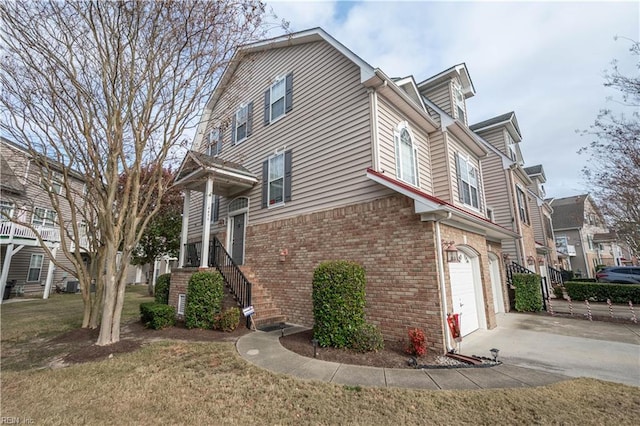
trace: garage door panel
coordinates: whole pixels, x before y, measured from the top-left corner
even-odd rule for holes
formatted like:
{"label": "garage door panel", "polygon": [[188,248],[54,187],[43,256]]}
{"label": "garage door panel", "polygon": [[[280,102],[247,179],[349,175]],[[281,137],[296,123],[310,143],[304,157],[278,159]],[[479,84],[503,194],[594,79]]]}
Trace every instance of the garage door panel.
{"label": "garage door panel", "polygon": [[454,263],[449,263],[449,268],[451,288],[451,293],[454,313],[460,313],[461,336],[465,336],[479,328],[479,324],[472,265],[465,256],[462,256],[462,262]]}

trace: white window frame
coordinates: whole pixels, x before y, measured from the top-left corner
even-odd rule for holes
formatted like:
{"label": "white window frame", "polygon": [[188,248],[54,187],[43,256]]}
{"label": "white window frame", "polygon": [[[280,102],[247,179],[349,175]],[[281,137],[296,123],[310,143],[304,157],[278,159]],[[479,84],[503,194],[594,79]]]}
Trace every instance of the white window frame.
{"label": "white window frame", "polygon": [[453,93],[454,105],[455,117],[462,122],[466,124],[466,116],[464,94],[462,88],[460,84],[454,81],[453,88]]}
{"label": "white window frame", "polygon": [[[458,155],[460,166],[465,165],[465,170],[459,170],[460,179],[462,184],[458,187],[460,191],[460,186],[468,186],[469,192],[469,198],[468,203],[463,193],[458,195],[459,197],[465,205],[469,206],[480,211],[481,196],[480,189],[480,177],[478,168],[473,164],[471,162],[469,158],[461,153],[458,153]],[[476,204],[474,204],[473,190],[475,190],[475,198]],[[475,178],[475,185],[473,185],[472,178]]]}
{"label": "white window frame", "polygon": [[[414,186],[419,187],[419,172],[418,149],[413,133],[406,122],[401,122],[394,132],[394,140],[396,156],[396,175],[398,179]],[[403,141],[403,135],[408,136],[410,142],[408,146]],[[409,171],[405,170],[407,168],[402,164],[409,164],[410,169]],[[406,156],[408,156],[407,161],[404,161]]]}
{"label": "white window frame", "polygon": [[526,194],[523,188],[516,184],[516,193],[519,217],[522,222],[526,224],[530,223],[528,211],[528,207]]}
{"label": "white window frame", "polygon": [[62,194],[63,182],[63,176],[58,172],[51,172],[51,176],[48,180],[40,176],[40,185],[49,191],[58,195]]}
{"label": "white window frame", "polygon": [[[218,156],[221,150],[222,149],[218,150],[218,143],[220,136],[220,128],[216,127],[209,132],[208,137],[208,144],[206,150],[207,155],[212,156]],[[236,118],[236,124],[237,122],[237,116]]]}
{"label": "white window frame", "polygon": [[[270,87],[269,112],[270,124],[277,120],[286,115],[286,75],[276,78]],[[275,103],[276,103],[280,100],[282,100],[282,113],[276,116],[274,116],[273,108]],[[275,93],[274,94],[276,87],[281,83],[282,85],[282,95],[276,98]]]}
{"label": "white window frame", "polygon": [[[44,254],[35,254],[35,253],[31,255],[29,267],[26,282],[39,282],[41,276],[42,268],[44,261]],[[31,279],[32,269],[33,271],[38,270],[36,279]]]}
{"label": "white window frame", "polygon": [[[235,126],[233,130],[235,135],[235,144],[238,144],[242,142],[247,139],[249,113],[248,108],[249,104],[245,103],[240,106],[236,111],[235,116]],[[244,124],[244,135],[241,139],[239,136],[238,131]],[[241,117],[244,113],[244,118]]]}
{"label": "white window frame", "polygon": [[[285,193],[285,152],[283,151],[273,155],[268,158],[268,168],[267,199],[267,206],[268,208],[281,206],[284,205]],[[274,200],[272,204],[271,191],[272,183],[277,181],[281,181],[281,194],[282,200],[278,202]],[[277,177],[272,177],[272,161],[276,161],[275,160],[280,157],[282,158],[281,163],[281,175],[275,176]]]}
{"label": "white window frame", "polygon": [[5,213],[6,213],[7,216],[0,214],[0,221],[4,221],[13,218],[15,211],[15,203],[12,201],[0,200],[0,212]]}
{"label": "white window frame", "polygon": [[[50,227],[55,227],[57,218],[57,212],[54,210],[41,207],[34,207],[32,215],[32,219],[31,221],[32,225]],[[38,210],[42,211],[42,215],[37,214]]]}

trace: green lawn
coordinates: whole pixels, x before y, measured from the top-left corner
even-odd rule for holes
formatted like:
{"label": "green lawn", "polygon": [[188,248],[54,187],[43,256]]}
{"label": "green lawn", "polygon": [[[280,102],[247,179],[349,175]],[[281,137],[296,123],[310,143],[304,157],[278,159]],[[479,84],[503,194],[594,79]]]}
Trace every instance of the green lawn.
{"label": "green lawn", "polygon": [[[232,343],[199,343],[179,341],[153,342],[134,352],[102,361],[56,369],[33,367],[3,371],[1,378],[1,416],[29,419],[35,424],[199,424],[360,424],[367,425],[390,424],[597,424],[636,425],[640,409],[640,388],[589,379],[577,379],[539,388],[469,391],[428,391],[348,387],[321,382],[302,380],[262,370],[240,359]],[[62,316],[46,303],[34,302],[30,309],[32,316],[37,316],[49,337],[77,323],[78,319],[66,311]],[[32,322],[25,319],[14,324],[13,335],[23,339],[19,344],[26,351],[32,341],[42,340],[42,336],[30,340],[25,336],[39,332]],[[148,299],[136,292],[127,294],[127,304],[133,317],[137,303]],[[20,317],[16,312],[7,312],[2,308],[3,335],[7,319]],[[65,311],[74,305],[66,300],[59,302],[55,298],[50,301]],[[57,330],[49,322],[63,323]],[[3,358],[6,343],[3,336]]]}

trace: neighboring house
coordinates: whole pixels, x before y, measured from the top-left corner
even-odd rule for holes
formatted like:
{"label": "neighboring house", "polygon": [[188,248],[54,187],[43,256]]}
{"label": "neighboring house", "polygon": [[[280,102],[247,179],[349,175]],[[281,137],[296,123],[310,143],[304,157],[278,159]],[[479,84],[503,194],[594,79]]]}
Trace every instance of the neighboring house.
{"label": "neighboring house", "polygon": [[522,136],[514,111],[472,125],[471,129],[499,152],[493,152],[482,164],[487,201],[488,215],[492,220],[504,227],[516,232],[520,238],[503,241],[502,247],[507,263],[515,262],[522,267],[539,274],[543,268],[539,266],[532,208],[536,201],[527,188],[532,185],[532,181],[523,166],[524,162],[520,147]]}
{"label": "neighboring house", "polygon": [[[68,262],[60,249],[61,236],[60,223],[68,223],[69,217],[59,217],[52,207],[49,191],[60,195],[63,191],[62,178],[55,170],[55,164],[50,164],[53,174],[50,186],[42,184],[37,166],[24,147],[4,138],[0,138],[0,159],[1,163],[0,184],[0,238],[1,260],[0,284],[4,294],[5,285],[9,283],[13,294],[48,294],[47,289],[51,290],[55,284],[64,287],[70,281],[74,281],[74,278],[55,266],[32,230],[28,227],[14,222],[19,222],[30,225],[38,232],[57,260],[63,263]],[[81,192],[84,184],[79,175],[74,175],[72,185]]]}
{"label": "neighboring house", "polygon": [[[313,29],[242,47],[225,72],[205,109],[191,150],[187,153],[175,181],[185,190],[180,268],[173,271],[170,301],[183,314],[187,279],[197,268],[217,268],[243,304],[253,304],[258,322],[265,323],[286,319],[292,323],[313,326],[311,274],[322,260],[345,259],[361,263],[366,271],[367,318],[389,339],[404,339],[409,327],[425,328],[430,348],[441,351],[453,347],[446,325],[447,313],[461,313],[462,336],[480,328],[495,328],[495,313],[506,310],[506,288],[503,282],[502,243],[519,237],[517,233],[487,219],[487,195],[484,190],[481,161],[490,151],[466,126],[466,98],[476,92],[463,64],[417,84],[412,77],[393,80],[361,59],[321,29]],[[251,281],[251,296],[242,284]]]}
{"label": "neighboring house", "polygon": [[531,219],[534,230],[537,254],[537,261],[540,268],[540,274],[546,278],[549,285],[562,283],[561,274],[561,269],[562,262],[558,255],[555,242],[555,236],[553,230],[552,218],[553,210],[550,204],[545,200],[546,194],[544,187],[546,180],[546,175],[542,164],[524,168],[531,181],[528,189],[533,201],[530,207]]}
{"label": "neighboring house", "polygon": [[558,251],[569,256],[569,267],[577,276],[594,278],[596,266],[606,264],[615,265],[613,255],[609,255],[611,239],[602,236],[609,233],[603,218],[592,199],[588,194],[563,198],[552,199],[550,204],[553,209],[552,218],[553,227]]}

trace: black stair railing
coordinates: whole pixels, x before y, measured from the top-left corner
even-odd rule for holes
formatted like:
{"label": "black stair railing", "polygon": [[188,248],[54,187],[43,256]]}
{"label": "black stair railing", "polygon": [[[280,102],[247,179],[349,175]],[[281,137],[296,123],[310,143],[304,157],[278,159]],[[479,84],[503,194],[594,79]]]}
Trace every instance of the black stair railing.
{"label": "black stair railing", "polygon": [[[232,293],[241,307],[245,308],[251,305],[251,295],[252,285],[242,272],[219,240],[214,236],[209,248],[209,265],[214,267],[222,274],[225,283]],[[250,327],[250,319],[247,317],[247,327]]]}
{"label": "black stair railing", "polygon": [[[510,261],[512,262],[505,262],[506,273],[507,277],[507,282],[509,286],[513,286],[513,273],[528,274],[534,274],[534,272],[516,262]],[[546,312],[547,309],[547,301],[549,297],[547,290],[546,281],[546,277],[541,277],[541,283],[540,281],[542,295],[543,307]]]}
{"label": "black stair railing", "polygon": [[194,242],[185,244],[185,254],[184,267],[200,267],[200,258],[202,250],[202,242]]}
{"label": "black stair railing", "polygon": [[553,285],[562,285],[563,283],[562,273],[561,271],[549,266],[547,266],[548,274],[548,276],[550,280]]}

